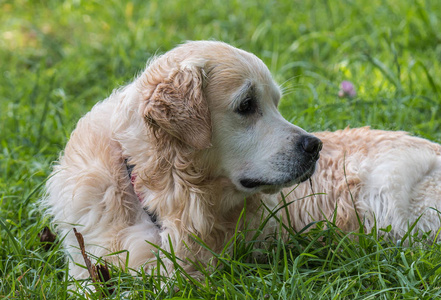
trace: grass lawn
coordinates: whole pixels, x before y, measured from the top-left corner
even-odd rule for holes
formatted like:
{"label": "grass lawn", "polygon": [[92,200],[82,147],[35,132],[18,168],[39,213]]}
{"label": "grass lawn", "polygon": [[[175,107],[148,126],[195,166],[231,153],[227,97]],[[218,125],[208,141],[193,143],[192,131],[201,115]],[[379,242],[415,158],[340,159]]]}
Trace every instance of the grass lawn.
{"label": "grass lawn", "polygon": [[[279,107],[285,118],[309,131],[331,130],[369,125],[377,129],[403,130],[441,143],[441,0],[425,0],[358,1],[352,0],[207,1],[197,0],[105,1],[57,0],[37,1],[0,1],[0,239],[0,299],[80,299],[85,298],[98,299],[101,295],[71,288],[80,283],[68,278],[65,258],[57,245],[46,251],[37,234],[51,222],[42,215],[38,200],[42,195],[44,182],[78,119],[98,101],[108,96],[113,89],[129,82],[144,66],[149,56],[164,52],[186,40],[214,39],[221,40],[254,53],[265,62],[286,93]],[[317,228],[307,233],[293,233],[287,243],[276,241],[267,252],[268,262],[264,264],[252,261],[246,244],[238,238],[230,255],[219,255],[217,267],[202,271],[207,276],[201,281],[188,280],[182,271],[165,278],[140,273],[136,276],[111,267],[112,298],[118,299],[322,299],[441,299],[441,246],[424,237],[407,236],[405,241],[388,241],[369,233],[344,233],[330,223],[319,223]],[[351,99],[338,97],[339,86],[344,79],[354,84],[358,95]]]}

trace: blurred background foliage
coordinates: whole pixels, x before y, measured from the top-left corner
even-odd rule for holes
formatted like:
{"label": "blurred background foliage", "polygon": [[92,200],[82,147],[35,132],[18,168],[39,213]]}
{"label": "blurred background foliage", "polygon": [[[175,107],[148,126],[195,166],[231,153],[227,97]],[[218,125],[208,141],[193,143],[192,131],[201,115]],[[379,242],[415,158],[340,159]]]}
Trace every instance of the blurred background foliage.
{"label": "blurred background foliage", "polygon": [[[355,126],[369,125],[382,128],[407,130],[439,140],[441,135],[435,120],[439,110],[441,43],[440,23],[441,1],[387,1],[373,0],[368,2],[315,0],[303,1],[114,1],[20,1],[1,3],[2,36],[0,41],[1,57],[4,62],[1,67],[4,81],[0,94],[2,100],[2,111],[34,106],[49,101],[46,113],[50,114],[63,109],[57,124],[46,124],[48,118],[43,118],[45,123],[35,137],[40,141],[53,137],[50,131],[64,131],[66,136],[71,131],[73,123],[97,101],[104,98],[115,88],[131,80],[144,66],[147,59],[157,53],[162,53],[187,40],[213,39],[221,40],[254,53],[264,60],[287,94],[281,106],[282,113],[290,120],[310,130],[337,129],[348,125]],[[355,85],[359,96],[352,100],[338,98],[337,94],[341,80],[351,80]]]}

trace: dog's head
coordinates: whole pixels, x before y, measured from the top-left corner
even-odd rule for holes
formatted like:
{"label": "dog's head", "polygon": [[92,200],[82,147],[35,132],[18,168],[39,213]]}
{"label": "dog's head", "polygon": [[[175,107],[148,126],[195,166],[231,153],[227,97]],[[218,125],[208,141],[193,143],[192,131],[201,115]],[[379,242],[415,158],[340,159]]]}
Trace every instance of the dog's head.
{"label": "dog's head", "polygon": [[144,92],[146,100],[143,109],[146,122],[156,135],[158,140],[165,139],[175,140],[176,144],[199,153],[199,157],[210,171],[210,177],[220,178],[225,177],[240,191],[246,194],[252,194],[260,191],[272,193],[278,191],[282,188],[308,179],[313,173],[322,146],[321,141],[300,128],[289,123],[278,113],[277,106],[281,96],[279,88],[273,80],[269,71],[262,61],[252,54],[219,42],[201,42],[188,42],[176,48],[155,60],[145,72],[144,85],[155,86],[150,91]]}

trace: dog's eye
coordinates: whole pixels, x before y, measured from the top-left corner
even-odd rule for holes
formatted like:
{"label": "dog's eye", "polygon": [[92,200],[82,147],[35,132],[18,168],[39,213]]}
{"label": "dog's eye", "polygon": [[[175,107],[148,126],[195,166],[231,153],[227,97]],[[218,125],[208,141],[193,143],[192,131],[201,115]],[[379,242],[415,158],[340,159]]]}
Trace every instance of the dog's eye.
{"label": "dog's eye", "polygon": [[255,100],[251,97],[246,97],[240,104],[238,108],[237,107],[237,112],[242,115],[246,115],[251,114],[255,112],[256,108]]}

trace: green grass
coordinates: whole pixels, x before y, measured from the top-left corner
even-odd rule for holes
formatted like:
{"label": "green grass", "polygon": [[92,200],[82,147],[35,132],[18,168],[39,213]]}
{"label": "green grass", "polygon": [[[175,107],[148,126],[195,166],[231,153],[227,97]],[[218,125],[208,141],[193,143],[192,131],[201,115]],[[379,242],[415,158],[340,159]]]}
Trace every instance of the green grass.
{"label": "green grass", "polygon": [[[212,39],[221,40],[254,53],[264,61],[286,92],[279,109],[288,120],[310,131],[328,130],[369,125],[375,128],[406,131],[441,143],[441,0],[354,1],[347,0],[213,1],[95,1],[67,0],[0,2],[0,161],[0,298],[43,299],[84,298],[85,294],[75,294],[70,287],[78,283],[70,281],[62,252],[57,246],[46,252],[37,235],[49,221],[42,215],[38,202],[44,182],[50,172],[51,162],[57,159],[78,119],[114,89],[130,81],[143,68],[149,56],[165,51],[186,40]],[[277,240],[267,254],[268,264],[253,263],[244,242],[233,243],[239,250],[219,257],[218,268],[203,272],[208,276],[200,282],[188,281],[183,271],[168,279],[142,274],[135,276],[112,268],[112,282],[115,286],[114,298],[153,299],[172,298],[235,299],[435,299],[441,296],[441,247],[429,240],[410,237],[405,248],[398,242],[385,241],[373,234],[342,232],[330,224],[307,233],[292,234],[286,245]],[[356,86],[357,96],[351,99],[337,97],[341,80],[350,80]]]}

